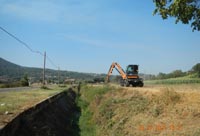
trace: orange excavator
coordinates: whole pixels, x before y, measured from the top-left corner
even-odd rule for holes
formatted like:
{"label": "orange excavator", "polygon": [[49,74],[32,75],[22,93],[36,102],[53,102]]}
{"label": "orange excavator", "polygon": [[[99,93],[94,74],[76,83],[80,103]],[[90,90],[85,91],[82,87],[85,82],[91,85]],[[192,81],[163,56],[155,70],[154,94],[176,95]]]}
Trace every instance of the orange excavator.
{"label": "orange excavator", "polygon": [[139,87],[143,87],[144,83],[143,84],[143,79],[138,76],[138,67],[140,66],[136,65],[128,65],[126,69],[126,73],[119,64],[115,62],[113,62],[112,65],[111,65],[107,75],[106,81],[109,82],[109,79],[111,75],[114,68],[118,71],[121,76],[120,84],[121,86],[125,86],[127,87],[131,85],[134,87],[138,86]]}

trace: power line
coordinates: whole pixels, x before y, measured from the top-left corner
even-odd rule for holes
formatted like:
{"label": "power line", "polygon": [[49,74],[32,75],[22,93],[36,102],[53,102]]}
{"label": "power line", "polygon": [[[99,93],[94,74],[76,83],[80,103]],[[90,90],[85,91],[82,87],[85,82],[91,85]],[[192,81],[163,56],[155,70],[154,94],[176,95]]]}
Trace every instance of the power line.
{"label": "power line", "polygon": [[22,44],[31,51],[31,52],[41,54],[39,55],[44,56],[44,54],[39,51],[36,51],[32,49],[29,45],[18,38],[14,35],[9,32],[0,26],[0,29],[3,31],[16,40],[20,43]]}
{"label": "power line", "polygon": [[[8,34],[10,36],[16,40],[20,43],[24,45],[27,49],[33,53],[36,53],[41,55],[42,56],[46,55],[44,54],[42,52],[35,50],[32,49],[28,44],[21,40],[13,34],[12,34],[2,27],[0,25],[0,29],[4,32]],[[46,54],[47,59],[54,67],[59,68],[56,64],[55,66],[55,63],[51,60],[49,56],[48,57]]]}
{"label": "power line", "polygon": [[48,61],[55,67],[58,68],[60,67],[56,65],[55,64],[49,57],[50,56],[46,56]]}

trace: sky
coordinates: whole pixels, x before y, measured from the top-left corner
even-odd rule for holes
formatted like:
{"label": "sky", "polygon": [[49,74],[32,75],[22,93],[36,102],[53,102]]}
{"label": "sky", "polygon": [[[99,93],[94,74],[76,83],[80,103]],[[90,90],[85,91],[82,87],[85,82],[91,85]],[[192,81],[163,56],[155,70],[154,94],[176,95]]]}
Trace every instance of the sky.
{"label": "sky", "polygon": [[[125,69],[128,64],[138,64],[141,73],[150,74],[157,74],[160,72],[168,73],[178,69],[185,71],[190,70],[195,64],[200,62],[200,31],[192,32],[191,24],[185,25],[180,23],[175,24],[175,18],[169,18],[165,21],[158,15],[153,16],[154,4],[152,0],[142,0],[138,1],[128,0],[27,0],[0,0],[0,26],[27,44],[35,51],[46,52],[51,61],[47,60],[46,68],[57,69],[72,71],[95,73],[107,73],[112,62],[117,62]],[[0,57],[19,65],[31,67],[43,67],[43,56],[32,52],[22,44],[17,41],[1,30],[0,31]]]}

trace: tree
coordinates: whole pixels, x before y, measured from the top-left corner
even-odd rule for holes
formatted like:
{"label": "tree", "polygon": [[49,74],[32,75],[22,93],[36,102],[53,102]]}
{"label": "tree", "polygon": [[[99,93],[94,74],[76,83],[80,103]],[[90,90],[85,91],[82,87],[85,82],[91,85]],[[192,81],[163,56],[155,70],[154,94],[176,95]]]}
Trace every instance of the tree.
{"label": "tree", "polygon": [[197,73],[199,78],[200,76],[200,63],[197,63],[197,64],[193,66],[191,71],[194,73]]}
{"label": "tree", "polygon": [[186,75],[183,71],[182,73],[182,70],[176,70],[174,71],[169,74],[169,78],[173,78],[185,76]]}
{"label": "tree", "polygon": [[94,78],[93,80],[95,83],[99,83],[104,82],[104,78],[96,77],[98,78]]}
{"label": "tree", "polygon": [[198,63],[192,67],[192,71],[195,72],[199,72],[200,70],[200,63]]}
{"label": "tree", "polygon": [[160,72],[157,76],[157,79],[166,79],[167,78],[167,74],[163,73]]}
{"label": "tree", "polygon": [[21,81],[21,86],[29,86],[29,84],[28,75],[26,73],[21,80],[20,83]]}
{"label": "tree", "polygon": [[153,14],[160,14],[163,19],[167,19],[169,17],[175,17],[176,19],[175,23],[178,23],[180,20],[183,24],[187,24],[191,23],[191,26],[194,32],[194,30],[200,31],[200,0],[153,0],[153,3],[154,1],[156,7]]}

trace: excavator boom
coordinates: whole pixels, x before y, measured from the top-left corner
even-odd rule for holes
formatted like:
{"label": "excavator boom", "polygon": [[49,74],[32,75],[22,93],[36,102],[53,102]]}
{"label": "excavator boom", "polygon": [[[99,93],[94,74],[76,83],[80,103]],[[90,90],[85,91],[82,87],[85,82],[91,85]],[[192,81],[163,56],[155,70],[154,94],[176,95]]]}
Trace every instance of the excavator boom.
{"label": "excavator boom", "polygon": [[109,82],[109,78],[112,73],[113,69],[115,68],[119,73],[123,79],[127,79],[126,73],[125,72],[118,63],[114,62],[113,61],[112,65],[111,65],[107,75],[106,81]]}

